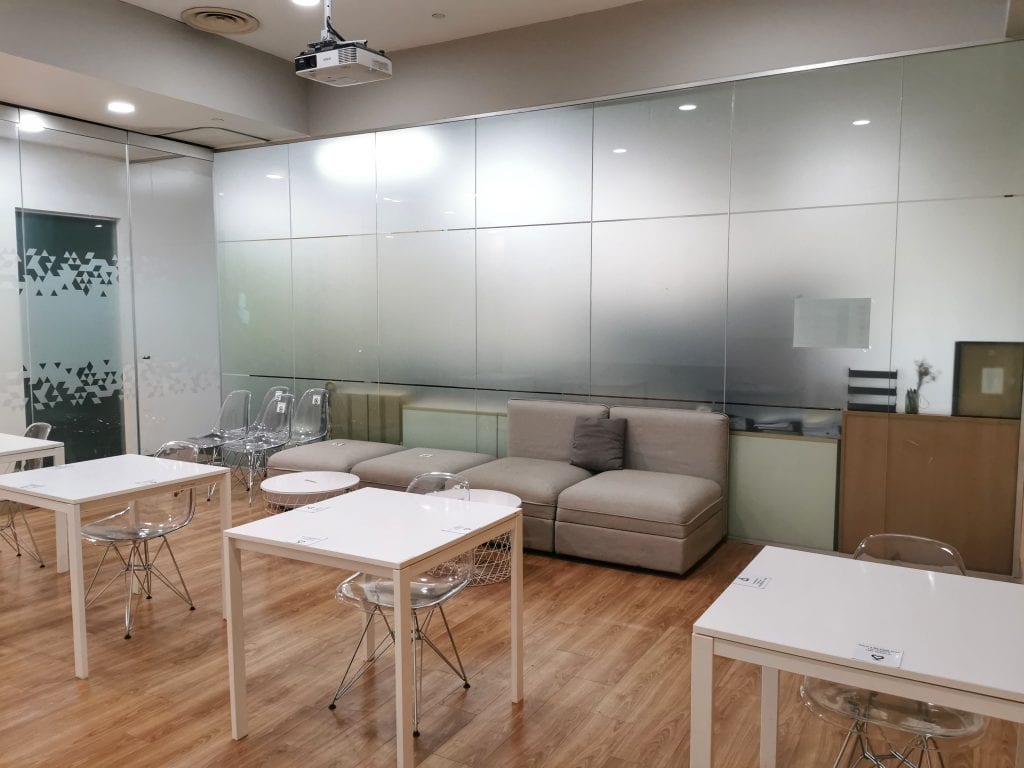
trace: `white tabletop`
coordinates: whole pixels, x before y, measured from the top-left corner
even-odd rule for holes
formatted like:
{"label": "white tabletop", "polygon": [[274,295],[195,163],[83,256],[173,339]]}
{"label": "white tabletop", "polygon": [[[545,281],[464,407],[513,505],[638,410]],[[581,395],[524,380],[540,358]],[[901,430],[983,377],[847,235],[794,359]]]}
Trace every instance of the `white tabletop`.
{"label": "white tabletop", "polygon": [[79,504],[122,494],[140,487],[219,477],[226,471],[223,467],[130,454],[8,474],[0,476],[0,493],[8,490],[65,503]]}
{"label": "white tabletop", "polygon": [[63,443],[55,441],[24,437],[24,436],[0,433],[0,458],[26,451],[45,449],[53,449],[62,447]]}
{"label": "white tabletop", "polygon": [[320,494],[344,490],[358,484],[360,480],[359,476],[349,473],[326,471],[301,472],[287,473],[268,478],[261,483],[261,489],[265,492],[290,495]]}
{"label": "white tabletop", "polygon": [[[693,632],[840,664],[1024,702],[1024,586],[1014,584],[804,552],[765,547],[740,575],[750,582],[767,577],[763,588],[733,582],[695,623]],[[883,668],[853,658],[859,644],[903,652],[900,668]]]}
{"label": "white tabletop", "polygon": [[439,550],[446,545],[476,530],[513,518],[518,509],[491,504],[465,501],[433,495],[423,495],[369,488],[365,488],[347,494],[235,527],[225,532],[227,536],[240,540],[318,552],[390,568],[404,567]]}

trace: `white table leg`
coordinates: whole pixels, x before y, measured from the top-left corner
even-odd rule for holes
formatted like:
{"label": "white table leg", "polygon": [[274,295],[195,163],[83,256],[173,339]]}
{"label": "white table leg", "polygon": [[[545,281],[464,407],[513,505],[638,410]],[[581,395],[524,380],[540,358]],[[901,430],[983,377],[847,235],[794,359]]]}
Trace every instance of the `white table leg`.
{"label": "white table leg", "polygon": [[523,607],[522,602],[523,580],[522,518],[520,513],[516,518],[511,538],[512,554],[510,582],[511,668],[511,701],[518,704],[523,699]]}
{"label": "white table leg", "polygon": [[244,627],[241,574],[241,551],[233,540],[223,536],[222,553],[224,564],[227,605],[227,625],[230,705],[231,713],[232,735],[235,740],[245,737],[248,731],[246,679],[244,648]]}
{"label": "white table leg", "polygon": [[70,511],[58,514],[58,519],[65,519],[68,541],[67,549],[69,560],[71,595],[72,621],[76,678],[85,679],[89,676],[83,564],[81,533],[80,507],[76,506]]}
{"label": "white table leg", "polygon": [[[220,510],[220,528],[222,532],[232,527],[231,484],[230,473],[226,470],[224,476],[220,482],[220,494],[219,498]],[[222,578],[222,617],[227,620],[229,609],[228,578],[228,563],[225,555],[222,565],[223,569]],[[194,494],[200,489],[193,489]]]}
{"label": "white table leg", "polygon": [[778,697],[779,671],[773,668],[761,667],[761,713],[760,736],[760,768],[775,768],[776,760],[778,721]]}
{"label": "white table leg", "polygon": [[692,637],[691,656],[691,708],[690,731],[690,768],[711,768],[712,752],[713,686],[713,639],[694,633]]}
{"label": "white table leg", "polygon": [[411,601],[410,597],[409,580],[401,569],[394,569],[393,580],[395,600],[394,613],[395,646],[394,653],[395,662],[397,761],[398,768],[413,768],[413,699],[412,628]]}
{"label": "white table leg", "polygon": [[[62,573],[67,572],[69,568],[68,557],[68,545],[67,524],[66,517],[61,513],[55,513],[55,530],[57,566],[58,573]],[[59,466],[65,464],[65,455],[64,448],[60,447],[54,451],[53,458],[53,462],[54,466]]]}

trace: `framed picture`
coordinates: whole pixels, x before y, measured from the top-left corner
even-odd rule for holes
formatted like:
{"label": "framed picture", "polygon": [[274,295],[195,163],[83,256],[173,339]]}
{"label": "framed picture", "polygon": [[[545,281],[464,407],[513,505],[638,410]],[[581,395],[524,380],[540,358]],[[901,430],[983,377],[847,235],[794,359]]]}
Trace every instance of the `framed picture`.
{"label": "framed picture", "polygon": [[955,357],[953,391],[953,415],[1020,419],[1021,415],[1022,387],[1024,380],[1024,342],[964,342],[955,343]]}

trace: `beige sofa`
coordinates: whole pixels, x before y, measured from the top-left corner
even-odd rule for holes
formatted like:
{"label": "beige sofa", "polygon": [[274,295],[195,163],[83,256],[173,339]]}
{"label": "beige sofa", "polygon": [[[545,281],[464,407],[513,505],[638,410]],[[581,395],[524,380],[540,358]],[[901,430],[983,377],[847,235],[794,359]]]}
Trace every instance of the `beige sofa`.
{"label": "beige sofa", "polygon": [[[505,491],[522,498],[524,541],[526,548],[681,574],[688,570],[727,534],[728,428],[727,416],[686,410],[631,407],[561,401],[511,400],[508,404],[508,456],[496,460],[486,454],[426,448],[405,449],[397,445],[349,440],[334,440],[280,451],[269,459],[270,474],[316,469],[354,472],[367,485],[401,490],[418,473],[432,471],[456,472],[465,476],[473,487]],[[593,473],[570,463],[575,422],[578,416],[626,419],[624,469]]]}

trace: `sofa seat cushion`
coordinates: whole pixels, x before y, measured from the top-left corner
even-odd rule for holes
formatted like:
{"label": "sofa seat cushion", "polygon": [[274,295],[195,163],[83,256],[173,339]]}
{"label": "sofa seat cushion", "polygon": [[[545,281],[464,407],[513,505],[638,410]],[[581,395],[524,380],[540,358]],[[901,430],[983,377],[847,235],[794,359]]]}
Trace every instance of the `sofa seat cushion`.
{"label": "sofa seat cushion", "polygon": [[499,490],[514,494],[522,499],[524,515],[553,519],[555,506],[560,493],[570,486],[592,476],[588,471],[565,462],[521,457],[505,457],[460,473],[469,480],[472,488]]}
{"label": "sofa seat cushion", "polygon": [[678,538],[683,538],[723,507],[722,490],[714,481],[686,475],[625,469],[598,474],[566,489],[559,497],[557,521]]}
{"label": "sofa seat cushion", "polygon": [[407,449],[363,461],[353,467],[352,472],[358,476],[363,483],[405,489],[414,478],[422,473],[435,472],[462,473],[463,470],[492,461],[494,457],[488,454],[428,448]]}
{"label": "sofa seat cushion", "polygon": [[392,444],[343,439],[338,439],[309,444],[283,450],[270,457],[268,461],[269,474],[284,472],[309,471],[326,471],[349,472],[357,464],[368,459],[405,450],[402,446]]}

